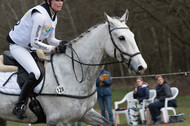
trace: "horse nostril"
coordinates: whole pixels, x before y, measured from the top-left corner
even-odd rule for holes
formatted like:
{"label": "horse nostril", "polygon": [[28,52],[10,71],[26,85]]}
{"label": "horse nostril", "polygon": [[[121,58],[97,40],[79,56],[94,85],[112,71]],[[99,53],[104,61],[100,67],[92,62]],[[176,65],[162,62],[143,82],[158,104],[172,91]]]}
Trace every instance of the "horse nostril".
{"label": "horse nostril", "polygon": [[143,66],[139,66],[138,69],[140,71],[144,69]]}

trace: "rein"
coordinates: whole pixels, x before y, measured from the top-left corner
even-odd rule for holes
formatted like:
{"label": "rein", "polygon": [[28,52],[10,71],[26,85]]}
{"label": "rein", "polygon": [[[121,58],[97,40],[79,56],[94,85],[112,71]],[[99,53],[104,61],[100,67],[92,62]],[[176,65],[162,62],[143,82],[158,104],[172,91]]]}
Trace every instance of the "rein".
{"label": "rein", "polygon": [[[111,29],[110,26],[110,24],[108,24],[108,28],[110,36],[111,41],[115,48],[114,51],[114,56],[116,60],[117,58],[116,53],[117,49],[120,53],[121,59],[122,57],[121,61],[105,63],[95,64],[89,64],[81,62],[79,57],[75,50],[72,47],[72,43],[67,44],[65,45],[71,49],[71,56],[69,56],[69,55],[65,53],[65,55],[71,59],[72,61],[72,65],[75,77],[78,82],[81,83],[85,80],[84,75],[83,69],[82,65],[93,66],[98,66],[111,64],[122,63],[125,61],[124,56],[124,55],[129,56],[128,67],[130,67],[130,63],[133,57],[137,56],[138,55],[142,53],[139,52],[132,54],[127,53],[122,51],[117,45],[115,42],[111,33],[112,31],[120,29],[129,29],[129,27],[119,27]],[[53,94],[43,93],[39,95],[54,96],[61,96],[73,98],[82,99],[87,98],[91,96],[96,93],[96,90],[90,94],[86,96],[79,96],[64,94]],[[81,65],[82,75],[82,79],[79,81],[76,74],[74,62],[76,62],[80,64]],[[57,85],[60,86],[60,84],[57,77],[54,67],[53,62],[53,58],[54,54],[55,53],[51,54],[51,58],[50,60],[53,72]],[[78,60],[75,59],[73,54],[75,53],[78,59]]]}
{"label": "rein", "polygon": [[[47,93],[41,93],[38,95],[45,96],[53,96],[66,97],[78,99],[84,99],[89,97],[95,94],[97,90],[96,88],[92,93],[85,96],[70,95],[68,94],[59,94],[51,93],[53,94]],[[53,57],[55,53],[52,53],[51,55],[51,59],[50,60],[46,60],[51,63],[52,70],[56,81],[57,85],[60,86],[60,84],[57,77],[53,63]],[[72,58],[72,64],[76,80],[80,83],[84,80],[82,76],[82,80],[79,82],[77,77],[76,74],[74,67],[74,62],[73,58],[74,60],[73,56],[73,52],[72,50],[72,55],[71,60]],[[79,60],[80,62],[80,59]],[[81,66],[82,68],[82,65]],[[83,77],[83,74],[82,75]]]}
{"label": "rein", "polygon": [[[134,54],[129,54],[125,52],[122,51],[116,44],[112,36],[111,32],[115,30],[122,29],[129,29],[129,27],[119,27],[111,29],[110,30],[110,25],[108,25],[109,35],[110,33],[110,38],[115,48],[114,51],[114,56],[117,60],[116,53],[116,49],[119,50],[119,51],[121,55],[122,59],[121,61],[111,62],[105,63],[93,64],[89,64],[81,62],[78,55],[74,49],[73,50],[72,45],[70,42],[68,45],[65,45],[70,48],[72,50],[72,54],[74,52],[79,60],[74,59],[73,56],[69,56],[69,55],[65,53],[65,55],[74,61],[82,65],[93,66],[109,65],[112,64],[122,63],[126,60],[124,60],[124,56],[122,55],[126,55],[130,57],[128,64],[129,67],[130,65],[130,63],[131,59],[137,55],[141,54],[142,53],[138,52]],[[70,44],[71,46],[69,46]]]}

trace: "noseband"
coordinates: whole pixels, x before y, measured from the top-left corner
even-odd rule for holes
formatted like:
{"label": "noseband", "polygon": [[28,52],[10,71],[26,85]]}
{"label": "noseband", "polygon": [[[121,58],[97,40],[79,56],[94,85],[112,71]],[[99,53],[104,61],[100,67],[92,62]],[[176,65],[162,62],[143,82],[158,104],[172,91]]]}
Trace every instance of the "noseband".
{"label": "noseband", "polygon": [[117,58],[116,53],[117,49],[120,53],[121,58],[122,58],[120,62],[124,62],[125,58],[124,60],[124,55],[128,56],[129,57],[128,64],[128,68],[130,65],[130,61],[131,63],[132,58],[142,53],[139,52],[132,54],[127,53],[122,51],[117,45],[115,42],[111,33],[112,31],[120,29],[129,29],[129,27],[117,27],[112,29],[110,28],[110,24],[108,24],[108,31],[109,29],[110,38],[115,48],[114,49],[114,56],[116,60]]}

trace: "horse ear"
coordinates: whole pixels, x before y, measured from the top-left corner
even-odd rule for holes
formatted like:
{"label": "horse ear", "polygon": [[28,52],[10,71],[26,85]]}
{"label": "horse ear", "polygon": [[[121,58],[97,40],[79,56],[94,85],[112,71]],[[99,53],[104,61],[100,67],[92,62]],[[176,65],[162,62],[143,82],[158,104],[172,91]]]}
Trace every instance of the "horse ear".
{"label": "horse ear", "polygon": [[125,22],[126,23],[128,19],[129,13],[128,9],[127,8],[124,14],[120,19],[121,22]]}
{"label": "horse ear", "polygon": [[113,18],[112,18],[109,16],[104,12],[104,16],[107,21],[107,22],[111,25],[115,24],[112,22],[114,22]]}

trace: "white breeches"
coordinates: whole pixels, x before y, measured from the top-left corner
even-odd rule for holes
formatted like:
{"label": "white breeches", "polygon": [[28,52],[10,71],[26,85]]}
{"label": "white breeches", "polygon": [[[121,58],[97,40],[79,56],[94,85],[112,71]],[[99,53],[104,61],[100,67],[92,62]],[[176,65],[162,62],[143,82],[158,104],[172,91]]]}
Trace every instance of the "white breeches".
{"label": "white breeches", "polygon": [[12,55],[21,66],[29,73],[33,72],[35,76],[36,80],[38,80],[40,76],[40,71],[37,65],[32,56],[33,55],[31,55],[29,50],[19,45],[15,44],[10,44],[9,49],[10,47],[10,51]]}

